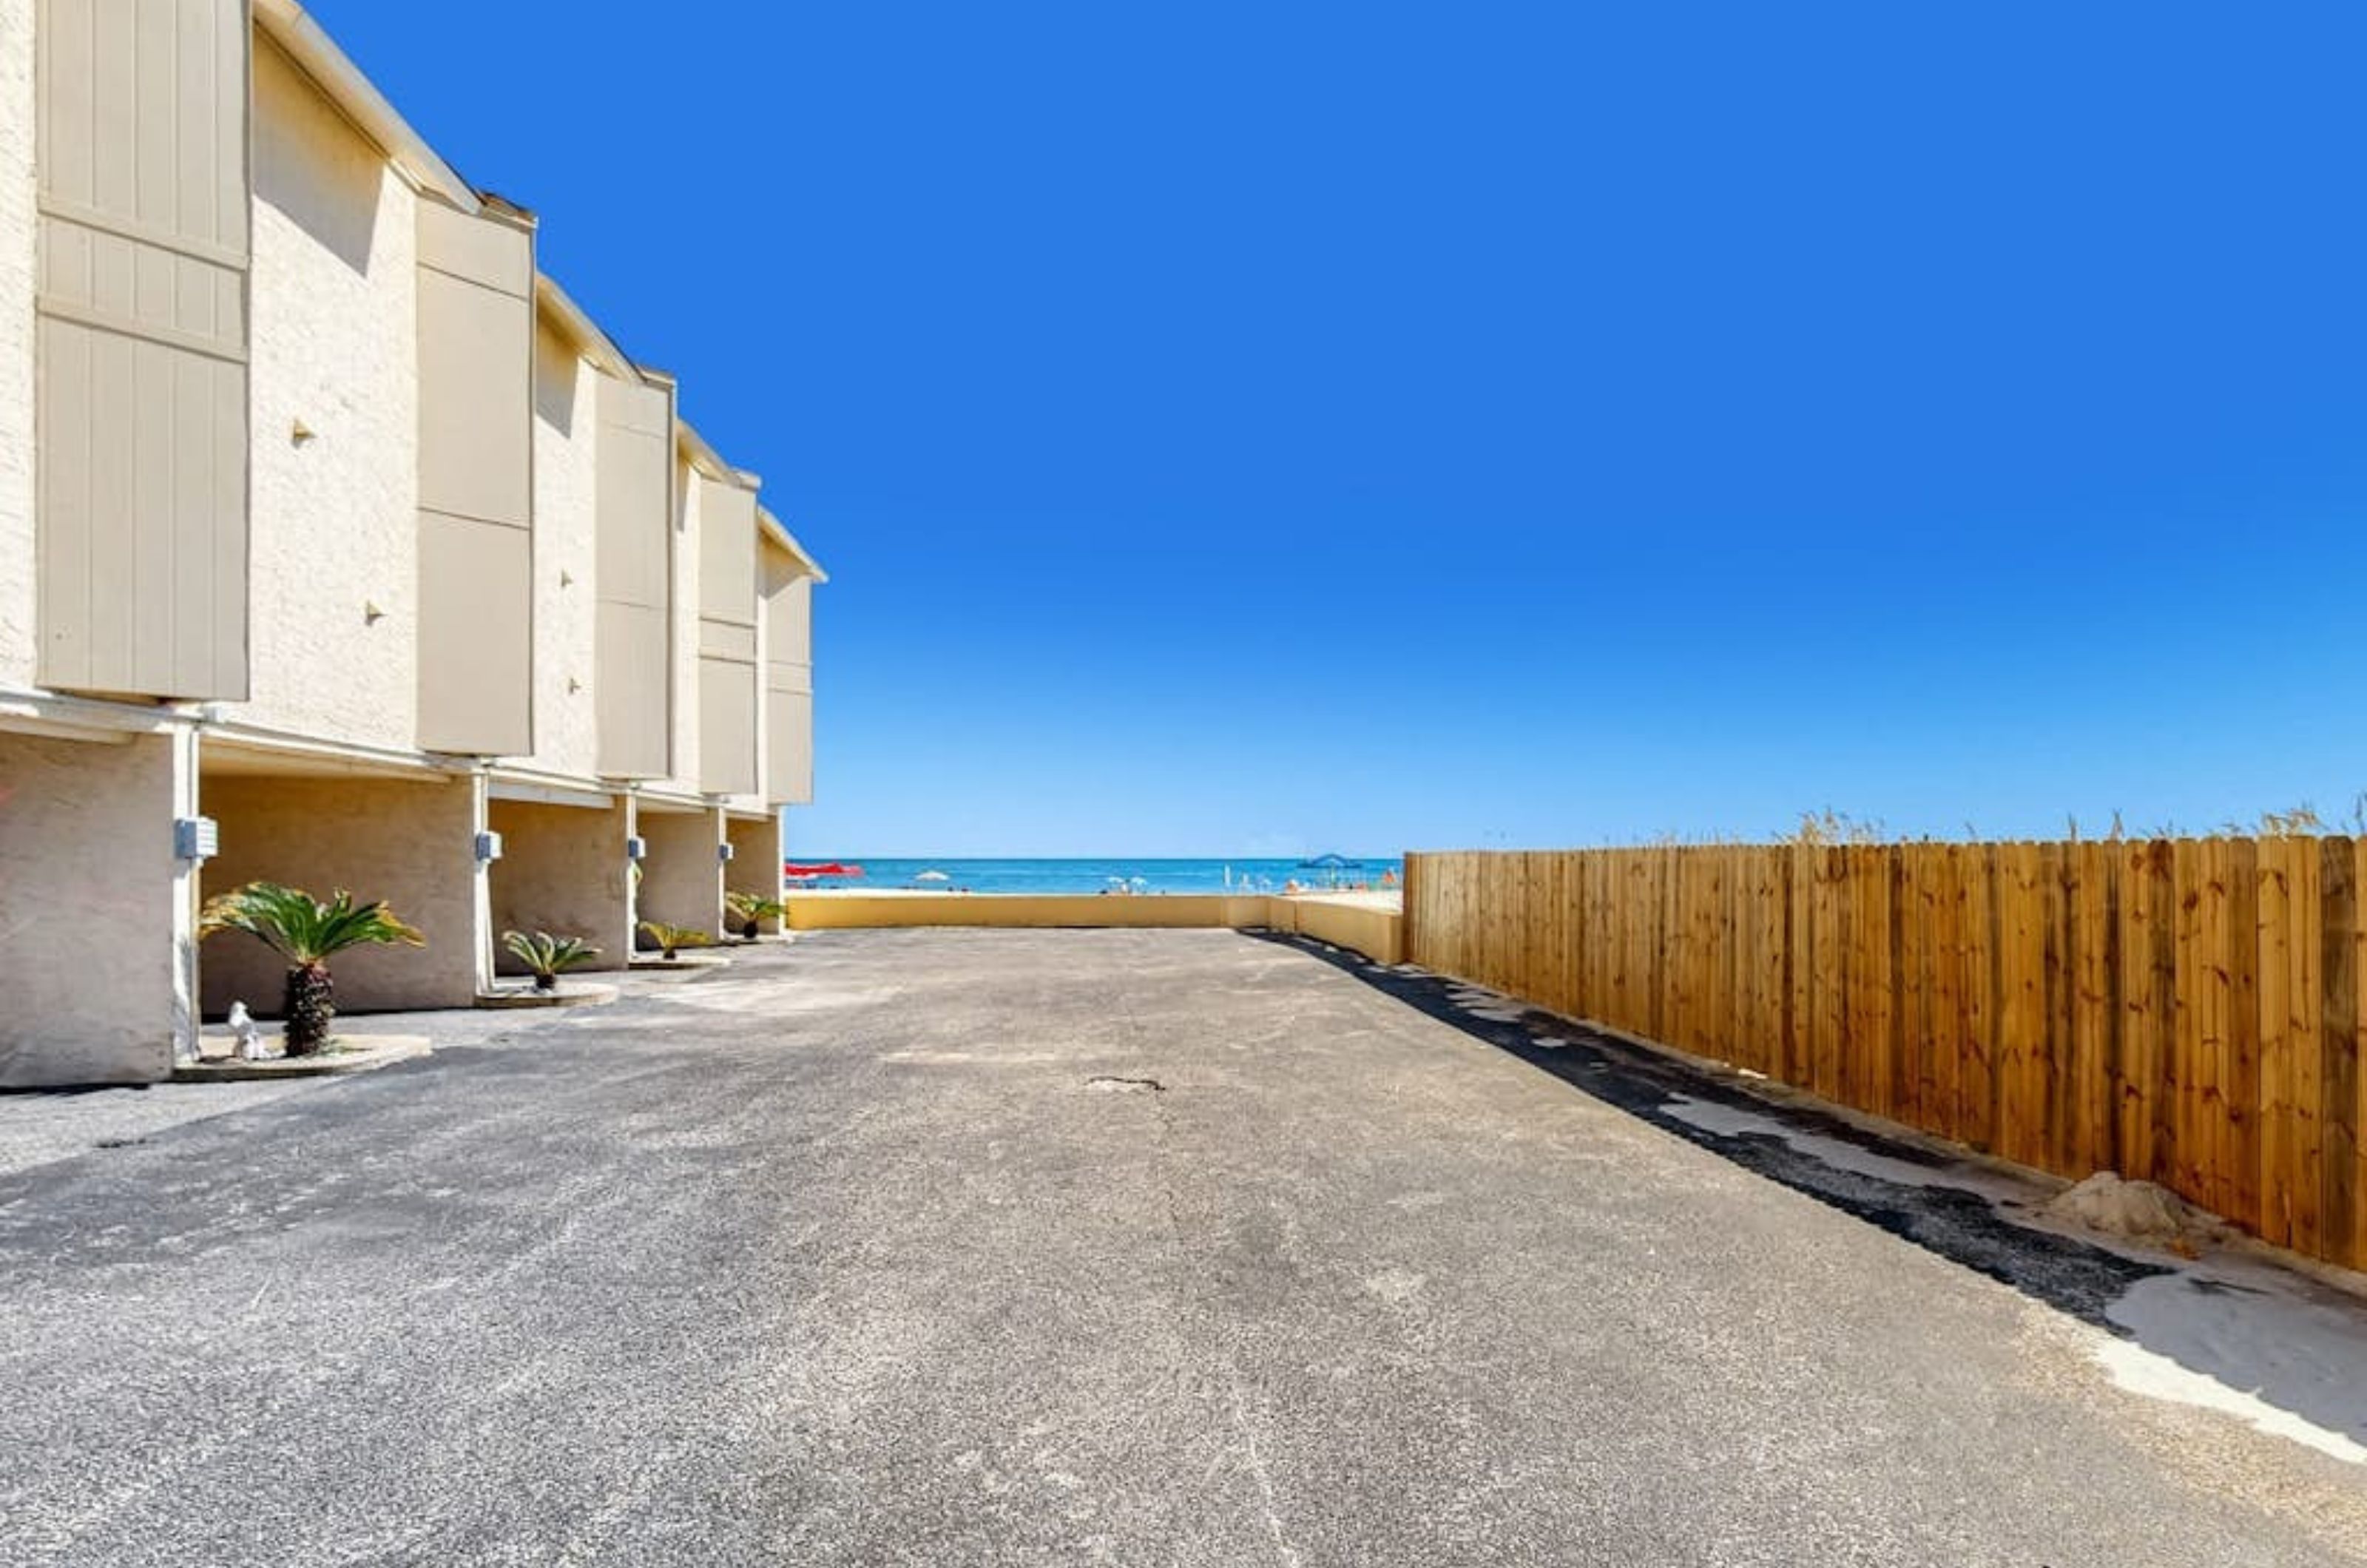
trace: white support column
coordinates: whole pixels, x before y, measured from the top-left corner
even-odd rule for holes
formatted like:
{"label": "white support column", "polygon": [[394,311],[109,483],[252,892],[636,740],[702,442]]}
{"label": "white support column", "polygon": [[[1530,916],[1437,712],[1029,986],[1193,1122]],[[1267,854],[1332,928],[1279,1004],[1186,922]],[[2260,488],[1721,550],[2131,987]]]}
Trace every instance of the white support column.
{"label": "white support column", "polygon": [[196,916],[191,893],[196,866],[179,858],[175,821],[191,814],[193,745],[185,728],[146,733],[0,730],[0,1089],[154,1082],[168,1078],[176,1056],[195,1045],[195,1011],[189,1000]]}
{"label": "white support column", "polygon": [[628,792],[625,803],[625,842],[617,846],[617,853],[628,857],[624,928],[617,952],[623,955],[622,962],[629,962],[636,948],[640,920],[640,893],[647,868],[645,858],[634,858],[633,852],[637,845],[646,855],[646,843],[641,839],[639,792]]}
{"label": "white support column", "polygon": [[[202,857],[179,857],[177,843],[173,873],[172,907],[173,915],[172,1045],[175,1063],[193,1063],[198,1059],[201,1022],[198,995],[198,918],[201,904]],[[199,818],[199,735],[194,728],[177,728],[170,734],[172,814],[176,822]]]}
{"label": "white support column", "polygon": [[493,989],[496,938],[493,929],[492,886],[493,861],[479,852],[491,829],[489,776],[481,769],[467,780],[470,796],[472,881],[471,896],[476,989],[481,996]]}

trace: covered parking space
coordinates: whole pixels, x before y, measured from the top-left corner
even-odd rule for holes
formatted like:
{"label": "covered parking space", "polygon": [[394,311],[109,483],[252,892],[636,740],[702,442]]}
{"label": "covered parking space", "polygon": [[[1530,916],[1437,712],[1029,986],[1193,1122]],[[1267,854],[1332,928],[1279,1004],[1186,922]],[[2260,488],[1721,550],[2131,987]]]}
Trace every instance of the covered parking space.
{"label": "covered parking space", "polygon": [[[727,890],[778,902],[785,893],[782,818],[776,810],[758,813],[729,815],[724,828],[732,853],[726,866]],[[776,934],[785,929],[777,916],[759,922],[760,934]]]}
{"label": "covered parking space", "polygon": [[498,942],[502,933],[514,931],[583,938],[601,951],[583,969],[622,969],[629,959],[633,924],[629,805],[622,795],[571,789],[503,778],[498,773],[488,783],[487,822],[500,840],[501,856],[489,866],[489,894],[495,973],[523,976],[527,969]]}
{"label": "covered parking space", "polygon": [[634,833],[644,848],[635,896],[636,935],[640,948],[654,949],[656,942],[637,930],[640,922],[651,921],[699,931],[714,941],[724,935],[725,815],[721,807],[638,795],[632,801]]}
{"label": "covered parking space", "polygon": [[[345,889],[362,901],[380,900],[425,936],[426,946],[360,947],[338,955],[333,965],[341,1013],[470,1007],[491,975],[484,866],[478,857],[478,836],[484,827],[484,780],[474,772],[328,751],[286,750],[208,736],[198,757],[198,800],[219,830],[219,852],[203,869],[202,890],[209,897],[255,880],[277,882],[324,897]],[[218,1018],[241,1000],[258,1017],[277,1017],[282,1006],[284,965],[277,954],[253,938],[228,932],[205,942],[199,963],[199,995],[206,1018]]]}
{"label": "covered parking space", "polygon": [[150,720],[118,729],[0,715],[0,1089],[154,1082],[169,1077],[176,1053],[195,1048],[190,973],[194,942],[195,867],[180,857],[176,823],[194,817],[193,739],[187,729]]}

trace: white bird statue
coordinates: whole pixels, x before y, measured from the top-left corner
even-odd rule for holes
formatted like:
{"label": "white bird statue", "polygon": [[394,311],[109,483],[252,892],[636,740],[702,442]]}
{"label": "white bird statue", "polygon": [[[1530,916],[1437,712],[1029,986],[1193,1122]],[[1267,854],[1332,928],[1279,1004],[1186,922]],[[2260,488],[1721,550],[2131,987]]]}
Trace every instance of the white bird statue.
{"label": "white bird statue", "polygon": [[255,1062],[267,1059],[268,1052],[262,1032],[243,1001],[234,1001],[230,1009],[227,1022],[236,1040],[236,1055],[240,1061]]}

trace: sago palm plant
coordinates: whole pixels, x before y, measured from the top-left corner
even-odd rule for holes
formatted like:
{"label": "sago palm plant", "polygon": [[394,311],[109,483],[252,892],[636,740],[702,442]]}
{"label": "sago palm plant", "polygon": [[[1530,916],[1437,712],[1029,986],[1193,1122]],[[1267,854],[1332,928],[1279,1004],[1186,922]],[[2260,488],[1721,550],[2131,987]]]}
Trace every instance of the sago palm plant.
{"label": "sago palm plant", "polygon": [[657,943],[663,960],[674,961],[680,948],[708,946],[711,940],[706,932],[697,929],[680,927],[662,922],[646,920],[641,922],[640,929]]}
{"label": "sago palm plant", "polygon": [[263,942],[288,961],[284,1003],[286,1053],[292,1057],[315,1054],[325,1044],[334,1015],[334,987],[327,960],[357,946],[390,944],[425,945],[424,935],[388,910],[382,901],[359,905],[343,889],[324,903],[303,891],[267,882],[254,882],[218,896],[207,903],[200,916],[200,939],[222,931],[244,931]]}
{"label": "sago palm plant", "polygon": [[746,892],[726,893],[726,907],[742,936],[753,939],[759,934],[762,920],[782,918],[786,905],[779,899]]}
{"label": "sago palm plant", "polygon": [[509,930],[502,937],[506,949],[528,967],[533,976],[536,991],[554,992],[561,973],[588,962],[601,952],[580,936],[560,936],[538,931],[529,933]]}

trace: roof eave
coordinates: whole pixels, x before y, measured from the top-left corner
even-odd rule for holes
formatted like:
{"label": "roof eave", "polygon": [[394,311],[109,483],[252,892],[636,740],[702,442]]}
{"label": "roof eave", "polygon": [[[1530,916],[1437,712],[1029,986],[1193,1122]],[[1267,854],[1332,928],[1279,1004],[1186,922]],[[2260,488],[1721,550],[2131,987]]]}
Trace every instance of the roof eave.
{"label": "roof eave", "polygon": [[253,0],[255,20],[366,134],[378,142],[398,171],[418,189],[430,192],[472,216],[485,206],[479,193],[431,147],[296,0]]}
{"label": "roof eave", "polygon": [[811,555],[770,510],[760,503],[757,512],[760,527],[767,537],[791,556],[803,570],[801,574],[817,583],[825,583],[830,581],[827,573]]}
{"label": "roof eave", "polygon": [[538,304],[564,328],[584,355],[600,370],[617,378],[631,382],[671,385],[671,377],[653,383],[606,332],[595,322],[554,278],[538,271],[536,278]]}

